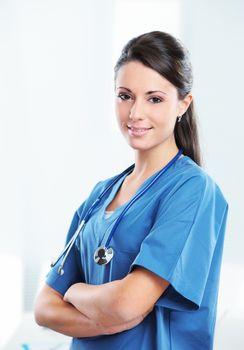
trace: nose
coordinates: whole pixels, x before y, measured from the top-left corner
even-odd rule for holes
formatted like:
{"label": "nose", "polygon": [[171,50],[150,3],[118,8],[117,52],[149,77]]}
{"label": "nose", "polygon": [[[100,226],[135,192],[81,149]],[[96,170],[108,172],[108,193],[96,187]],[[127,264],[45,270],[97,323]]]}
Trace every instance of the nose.
{"label": "nose", "polygon": [[132,106],[130,112],[129,119],[132,120],[142,120],[144,119],[144,115],[145,111],[143,105],[144,104],[138,101],[135,101]]}

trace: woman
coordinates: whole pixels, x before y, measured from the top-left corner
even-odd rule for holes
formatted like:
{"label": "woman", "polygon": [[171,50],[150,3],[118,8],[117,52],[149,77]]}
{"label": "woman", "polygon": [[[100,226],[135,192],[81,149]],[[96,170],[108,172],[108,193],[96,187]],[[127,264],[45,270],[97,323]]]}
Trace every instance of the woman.
{"label": "woman", "polygon": [[[134,38],[127,43],[115,67],[115,87],[116,99],[115,106],[119,127],[127,142],[135,150],[135,164],[119,175],[100,182],[95,187],[88,198],[75,213],[67,238],[70,243],[67,250],[54,265],[36,302],[35,315],[38,324],[73,337],[71,349],[116,349],[205,350],[212,349],[220,267],[227,213],[227,204],[219,188],[201,167],[196,120],[193,103],[192,86],[192,72],[187,52],[175,38],[164,32],[154,31]],[[76,231],[76,238],[70,240]]]}

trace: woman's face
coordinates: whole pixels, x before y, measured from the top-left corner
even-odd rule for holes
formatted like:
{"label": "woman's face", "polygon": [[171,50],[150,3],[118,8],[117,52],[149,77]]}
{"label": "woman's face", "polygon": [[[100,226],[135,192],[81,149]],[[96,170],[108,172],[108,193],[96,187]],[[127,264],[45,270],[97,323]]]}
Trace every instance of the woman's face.
{"label": "woman's face", "polygon": [[157,72],[138,61],[132,61],[122,66],[117,73],[115,84],[115,91],[116,95],[115,102],[115,110],[119,126],[129,145],[133,148],[139,150],[148,150],[157,147],[165,146],[175,144],[174,135],[174,129],[177,117],[184,114],[192,99],[190,94],[183,100],[179,100],[176,87],[163,77]]}

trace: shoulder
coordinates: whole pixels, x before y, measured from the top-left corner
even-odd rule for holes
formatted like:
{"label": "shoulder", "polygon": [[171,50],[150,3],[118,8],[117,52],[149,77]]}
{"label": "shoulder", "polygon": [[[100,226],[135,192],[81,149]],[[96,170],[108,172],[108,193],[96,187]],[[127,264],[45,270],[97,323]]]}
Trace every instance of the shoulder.
{"label": "shoulder", "polygon": [[118,176],[118,174],[115,175],[105,179],[103,179],[97,183],[93,191],[93,192],[97,192],[98,193],[99,191],[99,194],[102,192],[109,186],[113,183]]}
{"label": "shoulder", "polygon": [[118,174],[117,174],[113,176],[105,179],[103,179],[96,184],[92,190],[89,196],[90,199],[94,199],[94,200],[103,192],[107,189],[108,189],[111,184],[118,178]]}
{"label": "shoulder", "polygon": [[176,163],[174,168],[173,171],[177,180],[177,181],[184,182],[188,181],[205,184],[208,183],[214,183],[214,180],[209,176],[205,170],[193,161],[190,157],[186,156],[184,156]]}
{"label": "shoulder", "polygon": [[95,184],[87,198],[77,210],[77,213],[80,218],[83,216],[83,215],[92,205],[97,199],[105,190],[109,188],[109,187],[115,180],[118,176],[118,174],[117,174],[113,176],[102,180],[100,181]]}
{"label": "shoulder", "polygon": [[185,156],[176,164],[167,175],[167,178],[161,179],[161,183],[158,185],[159,193],[159,201],[157,205],[157,218],[165,221],[180,222],[184,222],[188,221],[193,222],[196,218],[209,219],[210,216],[217,218],[218,222],[222,222],[222,216],[227,214],[228,204],[221,190],[217,184],[209,174],[189,158]]}
{"label": "shoulder", "polygon": [[170,194],[176,194],[190,196],[192,195],[199,200],[203,199],[202,198],[215,200],[216,198],[224,203],[227,203],[222,191],[218,185],[212,177],[201,167],[196,164],[192,159],[187,156],[184,156],[177,162],[172,170],[168,175],[168,181],[170,189]]}
{"label": "shoulder", "polygon": [[184,156],[176,167],[176,174],[181,177],[181,182],[190,181],[192,185],[193,184],[197,184],[203,188],[207,188],[221,191],[218,185],[214,179],[201,167],[193,161],[190,157],[186,156]]}

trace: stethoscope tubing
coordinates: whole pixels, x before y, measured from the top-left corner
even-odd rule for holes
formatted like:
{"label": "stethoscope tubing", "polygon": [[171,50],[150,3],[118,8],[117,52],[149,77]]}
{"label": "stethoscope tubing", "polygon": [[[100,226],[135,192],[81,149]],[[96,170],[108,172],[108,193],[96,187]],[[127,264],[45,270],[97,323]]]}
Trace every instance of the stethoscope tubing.
{"label": "stethoscope tubing", "polygon": [[75,232],[64,248],[58,256],[51,264],[51,267],[54,267],[62,257],[63,255],[63,259],[58,270],[58,273],[62,275],[64,272],[63,267],[72,248],[77,238],[84,229],[85,225],[91,216],[94,209],[98,204],[102,198],[110,189],[110,188],[114,186],[117,181],[125,175],[130,173],[134,168],[134,164],[133,164],[126,169],[115,178],[110,185],[105,188],[104,190],[92,204],[79,224],[79,225]]}
{"label": "stethoscope tubing", "polygon": [[63,255],[63,259],[62,262],[59,267],[58,272],[58,273],[62,275],[64,272],[63,267],[66,260],[77,238],[84,229],[85,223],[85,222],[86,221],[82,220],[79,225],[74,234],[71,238],[70,240],[65,247],[61,252],[57,258],[51,263],[51,267],[54,267],[58,262],[61,258]]}
{"label": "stethoscope tubing", "polygon": [[179,158],[182,153],[182,150],[179,150],[175,157],[162,169],[159,172],[151,182],[134,197],[133,197],[125,207],[119,216],[114,225],[107,240],[105,244],[105,247],[108,247],[111,240],[114,234],[114,233],[122,219],[124,215],[134,203],[137,200],[153,185],[162,174],[166,172],[175,161]]}
{"label": "stethoscope tubing", "polygon": [[[79,224],[78,227],[73,235],[62,251],[56,259],[52,262],[51,267],[54,267],[63,256],[63,259],[58,269],[58,274],[62,275],[65,273],[63,268],[69,254],[76,240],[81,233],[84,229],[85,225],[91,216],[93,211],[100,201],[104,196],[115,184],[120,179],[125,175],[127,175],[134,169],[135,163],[121,173],[112,181],[110,185],[106,187],[103,191],[92,204],[90,208],[87,211],[84,217]],[[108,247],[115,232],[124,215],[134,203],[138,199],[154,184],[161,175],[167,171],[170,167],[181,155],[183,151],[181,148],[178,152],[164,168],[160,170],[153,180],[143,189],[134,197],[130,200],[121,213],[117,219],[113,227],[105,244],[105,247]]]}

